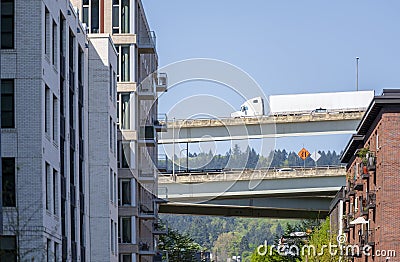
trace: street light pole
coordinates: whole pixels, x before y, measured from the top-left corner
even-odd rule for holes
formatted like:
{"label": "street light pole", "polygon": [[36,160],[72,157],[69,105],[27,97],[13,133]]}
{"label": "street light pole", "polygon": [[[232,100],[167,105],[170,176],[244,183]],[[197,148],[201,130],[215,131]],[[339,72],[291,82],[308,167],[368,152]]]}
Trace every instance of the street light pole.
{"label": "street light pole", "polygon": [[359,91],[359,57],[356,57],[356,91]]}
{"label": "street light pole", "polygon": [[174,181],[176,180],[175,177],[175,118],[173,118],[173,127],[172,132],[173,142],[172,146],[173,144],[172,164],[172,177]]}
{"label": "street light pole", "polygon": [[[3,196],[2,177],[2,161],[1,144],[2,146],[1,139],[1,122],[0,124],[0,236],[3,235],[3,199],[2,194]],[[0,123],[1,121],[1,76],[0,78]],[[1,68],[1,53],[0,55],[0,70]],[[1,13],[1,2],[0,4],[0,15]],[[1,33],[0,35],[0,44],[1,42]],[[0,21],[0,29],[1,27],[1,19]],[[0,48],[1,50],[1,46]],[[1,73],[1,69],[0,71]]]}

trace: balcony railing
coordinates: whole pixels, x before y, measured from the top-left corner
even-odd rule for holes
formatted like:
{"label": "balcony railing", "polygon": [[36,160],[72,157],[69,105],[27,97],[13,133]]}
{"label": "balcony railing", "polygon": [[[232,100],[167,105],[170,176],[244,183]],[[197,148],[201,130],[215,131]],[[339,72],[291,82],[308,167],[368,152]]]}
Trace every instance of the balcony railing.
{"label": "balcony railing", "polygon": [[141,238],[138,245],[139,250],[139,254],[144,255],[153,255],[157,252],[155,252],[154,239],[152,238]]}
{"label": "balcony railing", "polygon": [[155,213],[153,206],[153,203],[141,203],[139,206],[139,216],[140,218],[149,219],[155,219],[156,214]]}
{"label": "balcony railing", "polygon": [[154,31],[140,31],[138,35],[138,45],[140,53],[155,53],[156,45],[156,36]]}
{"label": "balcony railing", "polygon": [[156,95],[156,90],[155,79],[154,79],[151,74],[150,76],[146,77],[137,87],[138,94],[140,99],[145,100],[151,100],[155,99]]}
{"label": "balcony railing", "polygon": [[166,235],[168,232],[168,224],[165,220],[165,222],[160,219],[158,219],[154,222],[153,223],[153,229],[152,233],[155,235]]}
{"label": "balcony railing", "polygon": [[376,192],[374,191],[369,191],[367,194],[367,204],[366,202],[367,208],[375,208],[376,206]]}
{"label": "balcony railing", "polygon": [[142,126],[140,127],[139,138],[139,142],[151,146],[155,145],[156,141],[156,137],[155,128],[154,126]]}
{"label": "balcony railing", "polygon": [[154,121],[154,126],[157,132],[166,132],[167,130],[167,125],[168,119],[166,114],[158,114],[157,120]]}
{"label": "balcony railing", "polygon": [[362,231],[359,232],[360,236],[360,244],[363,246],[368,245],[373,246],[375,243],[375,231],[373,230],[366,230],[362,232]]}
{"label": "balcony railing", "polygon": [[158,73],[156,82],[156,86],[157,92],[163,92],[167,91],[168,82],[168,78],[166,73]]}

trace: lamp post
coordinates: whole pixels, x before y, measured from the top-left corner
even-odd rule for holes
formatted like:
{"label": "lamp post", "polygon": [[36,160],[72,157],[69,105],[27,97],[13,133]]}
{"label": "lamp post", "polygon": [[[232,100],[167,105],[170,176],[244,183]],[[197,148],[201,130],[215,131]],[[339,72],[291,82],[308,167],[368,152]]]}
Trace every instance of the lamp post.
{"label": "lamp post", "polygon": [[359,79],[358,81],[359,77],[359,57],[356,57],[356,91],[360,90],[359,89]]}

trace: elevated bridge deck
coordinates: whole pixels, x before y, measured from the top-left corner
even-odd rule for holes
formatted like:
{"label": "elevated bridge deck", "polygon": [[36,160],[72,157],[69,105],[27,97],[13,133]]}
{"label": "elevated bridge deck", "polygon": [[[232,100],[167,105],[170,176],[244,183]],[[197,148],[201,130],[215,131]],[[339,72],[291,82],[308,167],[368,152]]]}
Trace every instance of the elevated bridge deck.
{"label": "elevated bridge deck", "polygon": [[354,133],[358,124],[365,112],[364,110],[347,109],[332,112],[318,113],[296,113],[284,115],[278,115],[254,117],[234,118],[206,119],[193,119],[170,121],[167,124],[167,132],[161,133],[161,137],[158,141],[159,144],[184,143],[214,141],[253,139],[273,137],[298,136],[322,135],[337,134],[349,134]]}
{"label": "elevated bridge deck", "polygon": [[181,173],[174,176],[170,174],[164,174],[159,177],[159,186],[168,193],[168,202],[160,206],[160,213],[173,213],[206,215],[247,216],[257,216],[294,218],[324,216],[328,214],[329,204],[337,192],[345,182],[345,167],[320,167],[318,168],[306,168],[289,170],[281,169],[230,171],[195,173]]}

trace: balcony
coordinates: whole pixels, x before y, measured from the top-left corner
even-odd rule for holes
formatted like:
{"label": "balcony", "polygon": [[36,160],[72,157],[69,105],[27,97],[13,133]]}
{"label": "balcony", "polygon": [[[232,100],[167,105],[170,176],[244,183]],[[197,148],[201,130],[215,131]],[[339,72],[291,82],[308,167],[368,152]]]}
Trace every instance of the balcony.
{"label": "balcony", "polygon": [[[139,218],[144,219],[156,219],[156,215],[154,211],[153,204],[154,203],[141,203],[139,206]],[[148,207],[151,206],[151,208]]]}
{"label": "balcony", "polygon": [[148,146],[155,146],[156,144],[156,138],[155,127],[153,126],[142,126],[140,127],[139,138],[139,143]]}
{"label": "balcony", "polygon": [[369,155],[367,158],[367,167],[368,171],[375,171],[376,169],[376,157],[372,155]]}
{"label": "balcony", "polygon": [[355,213],[351,212],[349,214],[348,212],[347,219],[347,227],[350,228],[352,227],[353,229],[355,225],[350,223],[352,222],[354,218],[354,214]]}
{"label": "balcony", "polygon": [[361,191],[363,190],[363,182],[357,181],[355,181],[354,186],[354,190]]}
{"label": "balcony", "polygon": [[363,231],[359,230],[359,239],[361,246],[367,246],[365,245],[374,246],[375,242],[374,236],[375,238],[374,230],[367,230]]}
{"label": "balcony", "polygon": [[348,194],[349,196],[354,195],[355,195],[354,187],[355,183],[355,181],[351,179],[351,180],[348,181],[348,187],[347,185],[348,190]]}
{"label": "balcony", "polygon": [[154,222],[153,223],[153,227],[152,231],[153,235],[164,235],[168,234],[168,223],[163,221],[159,219],[158,219]]}
{"label": "balcony", "polygon": [[143,53],[152,54],[156,53],[156,36],[154,31],[143,31],[139,32],[137,40],[138,48],[139,53]]}
{"label": "balcony", "polygon": [[154,121],[154,126],[156,131],[159,132],[167,132],[167,120],[168,122],[167,115],[165,114],[158,114],[157,120]]}
{"label": "balcony", "polygon": [[153,238],[144,238],[146,239],[141,239],[138,246],[139,248],[139,254],[142,255],[155,255],[156,253],[154,247],[154,242]]}
{"label": "balcony", "polygon": [[144,100],[153,100],[155,99],[157,95],[155,86],[155,82],[152,76],[153,75],[150,75],[141,82],[137,87],[137,92],[139,96],[139,99]]}
{"label": "balcony", "polygon": [[369,191],[367,194],[367,202],[366,204],[367,208],[374,209],[376,206],[376,195],[375,191]]}
{"label": "balcony", "polygon": [[155,182],[155,180],[156,178],[154,169],[148,169],[144,170],[139,170],[138,174],[138,178],[140,182],[144,183]]}
{"label": "balcony", "polygon": [[159,92],[165,92],[167,91],[168,83],[168,78],[166,73],[159,73],[156,77],[156,91]]}

